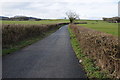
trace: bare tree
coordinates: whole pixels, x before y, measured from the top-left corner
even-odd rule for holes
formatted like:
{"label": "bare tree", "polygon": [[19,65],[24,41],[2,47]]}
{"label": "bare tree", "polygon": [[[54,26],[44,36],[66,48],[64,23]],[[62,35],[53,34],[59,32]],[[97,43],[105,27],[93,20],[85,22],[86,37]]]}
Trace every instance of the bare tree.
{"label": "bare tree", "polygon": [[66,13],[66,14],[68,17],[70,21],[70,23],[73,23],[75,21],[73,20],[80,19],[78,14],[74,13],[76,12],[69,11],[67,12]]}

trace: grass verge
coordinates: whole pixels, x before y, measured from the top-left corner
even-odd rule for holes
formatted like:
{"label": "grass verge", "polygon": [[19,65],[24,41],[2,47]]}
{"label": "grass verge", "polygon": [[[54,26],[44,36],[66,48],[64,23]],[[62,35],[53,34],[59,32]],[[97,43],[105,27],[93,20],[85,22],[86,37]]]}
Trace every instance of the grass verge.
{"label": "grass verge", "polygon": [[71,43],[74,50],[76,54],[78,59],[83,62],[80,63],[82,64],[84,68],[87,73],[87,76],[89,79],[94,78],[102,78],[100,79],[104,78],[107,78],[107,76],[106,72],[101,71],[99,67],[95,65],[94,61],[87,56],[88,55],[83,54],[81,49],[80,48],[79,44],[75,35],[72,30],[68,27],[68,28],[70,35]]}
{"label": "grass verge", "polygon": [[43,34],[39,36],[30,38],[22,41],[18,43],[11,45],[7,48],[6,49],[2,49],[2,56],[12,53],[23,48],[36,42],[43,39],[44,38],[48,36],[57,30],[57,28],[55,29],[53,29],[47,32],[46,32]]}

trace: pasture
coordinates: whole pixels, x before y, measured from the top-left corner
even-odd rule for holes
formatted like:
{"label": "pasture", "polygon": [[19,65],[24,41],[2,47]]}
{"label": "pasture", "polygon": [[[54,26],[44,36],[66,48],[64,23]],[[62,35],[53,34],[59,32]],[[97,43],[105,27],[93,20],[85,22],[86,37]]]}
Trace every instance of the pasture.
{"label": "pasture", "polygon": [[52,20],[47,20],[35,21],[2,21],[2,24],[50,24],[61,23],[65,23],[69,22],[69,20],[61,19],[54,19]]}
{"label": "pasture", "polygon": [[[104,32],[109,34],[113,34],[114,36],[118,36],[118,23],[110,23],[100,20],[78,20],[75,22],[87,22],[87,24],[78,24],[78,25],[89,28],[99,31]],[[67,20],[63,19],[50,19],[52,20],[48,20],[34,21],[2,21],[2,24],[51,24],[62,23],[66,23],[70,21],[66,19]]]}
{"label": "pasture", "polygon": [[92,21],[88,20],[85,20],[83,21],[88,23],[86,24],[78,24],[81,26],[89,28],[94,29],[98,31],[104,32],[110,34],[114,34],[112,35],[118,36],[118,23],[109,23],[104,21],[100,21],[99,19],[99,21],[91,20]]}

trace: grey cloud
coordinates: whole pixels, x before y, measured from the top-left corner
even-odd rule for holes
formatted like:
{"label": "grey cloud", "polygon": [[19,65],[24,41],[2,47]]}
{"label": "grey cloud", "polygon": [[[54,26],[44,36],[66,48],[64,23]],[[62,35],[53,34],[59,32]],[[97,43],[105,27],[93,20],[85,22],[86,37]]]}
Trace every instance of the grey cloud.
{"label": "grey cloud", "polygon": [[[8,16],[10,16],[11,13],[11,16],[18,14],[26,15],[27,17],[27,15],[30,16],[28,15],[44,18],[57,18],[66,17],[65,12],[69,10],[73,10],[74,11],[80,15],[87,15],[85,16],[90,17],[92,16],[97,18],[100,17],[108,15],[111,16],[117,16],[117,2],[116,4],[112,2],[97,2],[99,3],[93,2],[79,2],[81,1],[77,2],[58,2],[55,0],[50,2],[46,0],[44,3],[43,1],[37,2],[19,2],[7,3],[3,4],[3,15]],[[114,12],[111,12],[111,8],[114,9]],[[80,16],[83,18],[84,18],[84,16]]]}

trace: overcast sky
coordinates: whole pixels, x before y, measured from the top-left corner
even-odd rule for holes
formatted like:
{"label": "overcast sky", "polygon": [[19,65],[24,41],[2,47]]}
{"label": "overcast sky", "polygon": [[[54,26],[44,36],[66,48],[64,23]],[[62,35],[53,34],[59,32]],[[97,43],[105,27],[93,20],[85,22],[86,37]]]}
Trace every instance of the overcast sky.
{"label": "overcast sky", "polygon": [[7,16],[9,17],[17,15],[37,17],[40,18],[58,19],[62,19],[66,16],[65,13],[70,10],[75,12],[80,15],[80,18],[83,19],[102,19],[102,17],[111,17],[118,16],[118,4],[119,0],[66,0],[62,1],[58,0],[16,0],[18,1],[14,0],[1,0],[0,3],[1,6],[0,7],[1,10],[0,11],[1,12],[3,13],[0,13],[0,16]]}

